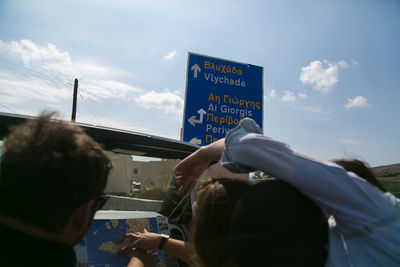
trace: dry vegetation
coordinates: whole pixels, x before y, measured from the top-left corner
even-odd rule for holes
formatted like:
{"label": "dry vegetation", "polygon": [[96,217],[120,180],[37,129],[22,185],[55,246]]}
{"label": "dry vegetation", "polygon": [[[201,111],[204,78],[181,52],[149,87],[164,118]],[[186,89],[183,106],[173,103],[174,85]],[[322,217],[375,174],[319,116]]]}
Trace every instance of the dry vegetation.
{"label": "dry vegetation", "polygon": [[386,190],[387,190],[393,193],[398,197],[400,197],[400,164],[393,164],[391,165],[381,166],[372,168],[374,171],[379,180]]}

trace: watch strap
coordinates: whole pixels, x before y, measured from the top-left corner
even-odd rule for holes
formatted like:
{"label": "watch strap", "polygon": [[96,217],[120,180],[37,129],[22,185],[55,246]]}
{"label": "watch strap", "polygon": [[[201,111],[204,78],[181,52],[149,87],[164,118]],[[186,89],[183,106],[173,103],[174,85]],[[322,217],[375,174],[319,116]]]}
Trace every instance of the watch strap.
{"label": "watch strap", "polygon": [[166,242],[170,237],[169,236],[165,234],[161,234],[161,238],[158,249],[161,250],[162,250],[162,249],[164,246]]}

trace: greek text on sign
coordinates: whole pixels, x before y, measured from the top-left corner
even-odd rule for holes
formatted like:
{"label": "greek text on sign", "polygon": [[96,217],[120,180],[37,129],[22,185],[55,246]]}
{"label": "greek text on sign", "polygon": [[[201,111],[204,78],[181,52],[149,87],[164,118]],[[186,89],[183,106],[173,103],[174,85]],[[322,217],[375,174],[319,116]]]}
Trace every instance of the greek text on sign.
{"label": "greek text on sign", "polygon": [[262,128],[263,122],[263,68],[258,66],[230,61],[197,54],[189,53],[188,58],[186,92],[182,140],[199,145],[207,145],[223,137],[240,122],[241,118],[248,117],[253,118]]}

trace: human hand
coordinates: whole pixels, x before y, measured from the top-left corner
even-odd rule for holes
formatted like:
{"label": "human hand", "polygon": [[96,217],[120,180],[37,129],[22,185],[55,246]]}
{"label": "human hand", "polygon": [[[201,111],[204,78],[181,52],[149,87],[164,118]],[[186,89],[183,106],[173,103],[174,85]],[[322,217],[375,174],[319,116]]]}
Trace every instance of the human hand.
{"label": "human hand", "polygon": [[177,182],[180,187],[177,193],[178,195],[182,194],[192,181],[198,178],[208,167],[211,162],[215,160],[219,160],[221,158],[225,145],[225,139],[221,139],[217,141],[206,146],[202,147],[187,157],[178,164],[174,169],[174,173]]}
{"label": "human hand", "polygon": [[191,182],[201,176],[202,173],[208,168],[210,161],[205,158],[201,157],[200,153],[200,149],[183,159],[179,164],[177,164],[174,169],[174,175],[179,186],[179,190],[177,192],[178,196],[182,194],[190,184]]}
{"label": "human hand", "polygon": [[131,258],[127,267],[140,267],[153,266],[156,262],[155,258],[156,254],[156,253],[151,252],[147,252],[140,250],[134,250],[129,254],[130,258]]}
{"label": "human hand", "polygon": [[145,229],[144,228],[143,233],[138,232],[134,233],[126,233],[125,238],[121,247],[121,251],[125,252],[133,249],[138,249],[146,251],[151,250],[158,249],[161,239],[161,235],[156,233],[149,232]]}

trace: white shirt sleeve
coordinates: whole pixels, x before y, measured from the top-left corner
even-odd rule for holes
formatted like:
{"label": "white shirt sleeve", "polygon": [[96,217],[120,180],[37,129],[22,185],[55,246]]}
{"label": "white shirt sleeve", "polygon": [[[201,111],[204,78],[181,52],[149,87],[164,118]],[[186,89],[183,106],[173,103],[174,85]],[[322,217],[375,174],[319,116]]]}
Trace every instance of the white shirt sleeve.
{"label": "white shirt sleeve", "polygon": [[227,135],[224,152],[220,162],[231,171],[261,170],[292,185],[309,197],[319,206],[334,216],[338,223],[362,225],[372,224],[389,217],[395,212],[399,202],[391,193],[384,193],[353,173],[345,171],[342,167],[330,162],[323,163],[300,154],[291,150],[289,146],[257,133],[251,133],[240,125]]}

